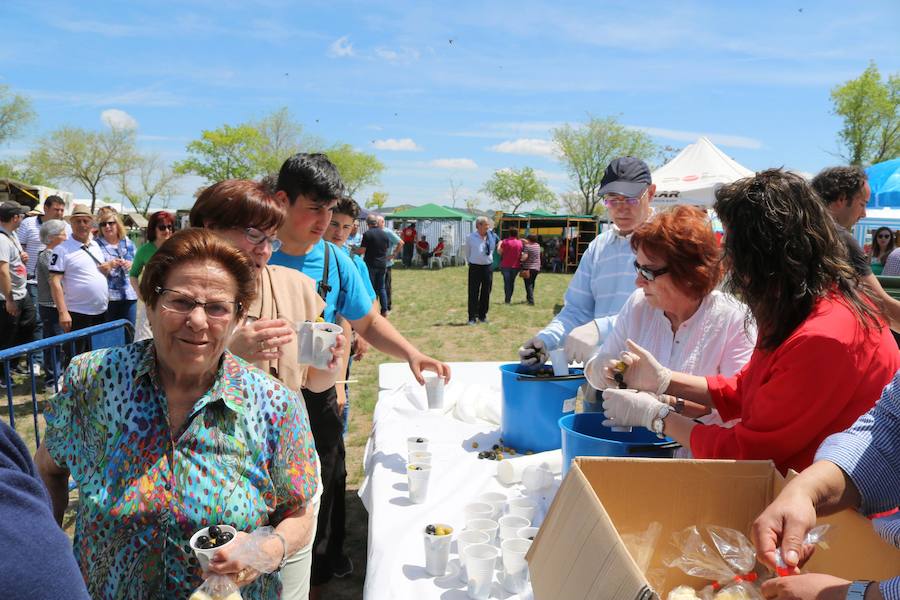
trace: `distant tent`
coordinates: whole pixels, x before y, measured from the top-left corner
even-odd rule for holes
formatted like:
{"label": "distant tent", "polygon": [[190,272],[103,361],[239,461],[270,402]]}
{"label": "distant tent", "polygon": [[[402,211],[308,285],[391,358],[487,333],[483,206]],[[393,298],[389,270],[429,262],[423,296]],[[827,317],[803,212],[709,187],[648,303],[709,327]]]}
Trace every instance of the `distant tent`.
{"label": "distant tent", "polygon": [[657,186],[653,205],[686,204],[710,206],[715,202],[715,191],[720,185],[732,182],[742,178],[753,176],[754,172],[744,167],[726,155],[706,137],[701,137],[698,141],[685,147],[676,157],[652,173],[652,181]]}
{"label": "distant tent", "polygon": [[475,217],[466,213],[431,203],[394,212],[389,216],[394,220],[443,220],[474,221]]}

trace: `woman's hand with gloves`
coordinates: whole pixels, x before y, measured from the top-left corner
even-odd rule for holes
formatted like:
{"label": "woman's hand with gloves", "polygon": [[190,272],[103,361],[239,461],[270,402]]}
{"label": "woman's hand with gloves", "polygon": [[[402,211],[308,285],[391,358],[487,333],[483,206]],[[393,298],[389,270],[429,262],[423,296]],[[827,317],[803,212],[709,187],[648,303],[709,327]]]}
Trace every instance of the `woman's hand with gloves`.
{"label": "woman's hand with gloves", "polygon": [[603,392],[603,409],[607,418],[602,422],[605,427],[630,427],[639,426],[653,431],[653,421],[658,418],[660,408],[665,405],[652,394],[629,389],[606,388]]}

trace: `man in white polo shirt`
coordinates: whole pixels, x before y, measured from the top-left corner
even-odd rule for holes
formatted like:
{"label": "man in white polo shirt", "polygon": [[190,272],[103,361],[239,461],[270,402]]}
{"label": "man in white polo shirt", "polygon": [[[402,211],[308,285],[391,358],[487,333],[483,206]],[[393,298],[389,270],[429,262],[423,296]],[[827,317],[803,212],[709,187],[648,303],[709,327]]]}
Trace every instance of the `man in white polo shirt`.
{"label": "man in white polo shirt", "polygon": [[[54,249],[50,259],[50,282],[51,294],[56,304],[59,315],[59,323],[64,332],[74,331],[102,323],[108,304],[108,286],[106,276],[102,271],[103,255],[101,247],[90,237],[94,220],[87,206],[78,204],[74,207],[70,220],[72,235]],[[77,353],[84,350],[83,346],[76,348]]]}

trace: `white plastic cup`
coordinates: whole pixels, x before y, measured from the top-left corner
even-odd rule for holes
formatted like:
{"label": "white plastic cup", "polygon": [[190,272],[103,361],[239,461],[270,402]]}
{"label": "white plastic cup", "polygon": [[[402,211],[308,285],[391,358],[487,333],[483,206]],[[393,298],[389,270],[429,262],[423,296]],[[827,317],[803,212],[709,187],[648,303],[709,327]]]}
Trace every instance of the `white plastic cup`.
{"label": "white plastic cup", "polygon": [[417,451],[409,453],[409,463],[419,463],[424,464],[431,465],[432,461],[432,453],[427,451]]}
{"label": "white plastic cup", "polygon": [[527,519],[529,523],[533,522],[535,516],[537,511],[537,504],[534,500],[527,498],[516,498],[509,501],[508,508],[509,515],[521,517]]}
{"label": "white plastic cup", "polygon": [[473,519],[492,519],[494,509],[491,504],[483,502],[473,502],[464,506],[464,514],[466,522]]}
{"label": "white plastic cup", "polygon": [[342,335],[343,327],[332,323],[304,321],[295,325],[295,329],[297,333],[298,353],[298,360],[299,364],[305,364],[317,369],[326,369],[333,358],[331,348],[336,344],[338,335]]}
{"label": "white plastic cup", "polygon": [[421,436],[408,437],[407,440],[408,454],[419,451],[428,451],[429,439]]}
{"label": "white plastic cup", "polygon": [[549,354],[552,365],[554,376],[565,376],[569,374],[568,359],[564,348],[559,348],[549,352]]}
{"label": "white plastic cup", "polygon": [[425,385],[428,407],[430,409],[442,409],[444,406],[444,393],[445,381],[444,377],[432,372],[423,372],[422,374],[425,380]]}
{"label": "white plastic cup", "polygon": [[504,571],[503,588],[510,593],[521,593],[525,589],[528,576],[528,568],[525,556],[531,545],[530,541],[517,538],[506,540],[502,542],[501,546],[503,570]]}
{"label": "white plastic cup", "polygon": [[437,577],[443,576],[446,574],[452,538],[452,529],[449,525],[437,523],[435,527],[444,527],[450,529],[451,533],[443,535],[437,535],[424,533],[426,571],[429,575]]}
{"label": "white plastic cup", "polygon": [[478,518],[480,519],[472,519],[467,521],[466,526],[466,530],[473,530],[482,531],[488,535],[490,539],[488,543],[492,544],[495,542],[499,526],[497,521],[490,519]]}
{"label": "white plastic cup", "polygon": [[219,529],[223,532],[230,532],[233,537],[229,542],[215,548],[207,549],[198,548],[197,541],[201,536],[208,536],[208,527],[199,530],[189,539],[189,544],[200,564],[203,571],[207,570],[210,561],[217,551],[232,544],[235,540],[237,531],[234,527],[227,525],[219,525]]}
{"label": "white plastic cup", "polygon": [[410,501],[416,504],[422,504],[426,500],[431,467],[430,465],[419,463],[414,463],[407,466],[409,497]]}
{"label": "white plastic cup", "polygon": [[490,544],[490,535],[484,531],[478,530],[465,530],[458,534],[456,538],[460,564],[460,579],[463,583],[467,583],[467,574],[464,555],[465,548],[473,544]]}
{"label": "white plastic cup", "polygon": [[508,498],[506,494],[499,492],[487,492],[479,495],[476,501],[487,503],[493,506],[494,510],[490,518],[497,520],[504,512]]}
{"label": "white plastic cup", "polygon": [[500,540],[516,539],[518,530],[524,527],[530,526],[531,522],[526,518],[517,516],[507,515],[508,516],[501,517],[498,522],[499,528]]}
{"label": "white plastic cup", "polygon": [[493,545],[485,544],[471,544],[466,547],[463,554],[463,559],[466,564],[467,574],[467,595],[473,600],[487,600],[490,595],[496,560],[500,555],[500,550]]}
{"label": "white plastic cup", "polygon": [[534,526],[527,527],[520,528],[516,533],[517,537],[528,541],[532,541],[537,535],[539,528]]}

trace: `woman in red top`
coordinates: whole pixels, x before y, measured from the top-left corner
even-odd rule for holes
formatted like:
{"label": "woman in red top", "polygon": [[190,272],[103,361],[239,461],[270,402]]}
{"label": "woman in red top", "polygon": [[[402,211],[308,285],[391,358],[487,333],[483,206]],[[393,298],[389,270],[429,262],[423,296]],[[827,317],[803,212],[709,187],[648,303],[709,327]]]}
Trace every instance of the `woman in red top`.
{"label": "woman in red top", "polygon": [[505,304],[510,304],[514,288],[516,278],[520,269],[520,261],[523,250],[523,242],[518,237],[518,228],[510,228],[508,232],[508,237],[499,243],[499,249],[501,256],[500,266],[504,281]]}
{"label": "woman in red top", "polygon": [[[651,354],[629,341],[630,349],[621,358],[628,366],[623,378],[631,390],[609,389],[604,392],[604,407],[609,425],[642,426],[677,440],[698,458],[771,459],[783,474],[789,469],[801,470],[812,463],[815,451],[826,436],[845,429],[875,404],[882,390],[900,366],[900,355],[877,306],[849,263],[832,218],[803,178],[776,168],[719,188],[714,207],[725,228],[724,257],[729,267],[728,290],[747,304],[758,327],[757,345],[750,360],[735,377],[700,377],[668,371]],[[658,401],[657,395],[665,393],[717,409],[724,420],[741,418],[733,427],[697,424]],[[606,374],[611,381],[615,362],[611,361]]]}

